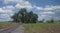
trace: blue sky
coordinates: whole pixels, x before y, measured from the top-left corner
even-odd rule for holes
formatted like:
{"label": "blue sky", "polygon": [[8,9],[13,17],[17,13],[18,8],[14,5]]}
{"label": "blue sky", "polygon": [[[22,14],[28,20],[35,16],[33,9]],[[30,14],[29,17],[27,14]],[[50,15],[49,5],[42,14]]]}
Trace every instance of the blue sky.
{"label": "blue sky", "polygon": [[28,11],[32,11],[38,15],[38,20],[46,19],[47,20],[51,20],[49,19],[54,18],[56,20],[60,20],[60,0],[0,0],[0,21],[8,21],[13,19],[9,18],[16,12],[18,12],[18,10],[22,8],[26,8]]}
{"label": "blue sky", "polygon": [[43,6],[52,5],[60,5],[60,0],[27,0],[30,2],[35,5],[45,7]]}

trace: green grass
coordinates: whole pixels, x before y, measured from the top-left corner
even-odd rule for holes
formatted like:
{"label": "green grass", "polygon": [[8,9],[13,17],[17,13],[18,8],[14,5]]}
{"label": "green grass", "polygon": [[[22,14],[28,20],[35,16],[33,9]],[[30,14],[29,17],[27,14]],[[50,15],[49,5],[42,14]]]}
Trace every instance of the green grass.
{"label": "green grass", "polygon": [[56,26],[60,25],[60,23],[37,23],[36,24],[32,24],[30,25],[34,27],[38,27],[49,26]]}
{"label": "green grass", "polygon": [[29,25],[35,27],[39,27],[50,26],[60,26],[60,23],[33,23],[31,24],[23,24],[25,25]]}

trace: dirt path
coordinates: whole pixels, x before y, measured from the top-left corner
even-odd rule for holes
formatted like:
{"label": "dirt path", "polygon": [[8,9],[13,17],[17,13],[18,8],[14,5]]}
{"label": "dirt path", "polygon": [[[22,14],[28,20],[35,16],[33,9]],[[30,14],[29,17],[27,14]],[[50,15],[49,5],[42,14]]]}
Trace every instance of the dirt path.
{"label": "dirt path", "polygon": [[13,31],[9,33],[23,33],[24,31],[24,27],[21,25]]}

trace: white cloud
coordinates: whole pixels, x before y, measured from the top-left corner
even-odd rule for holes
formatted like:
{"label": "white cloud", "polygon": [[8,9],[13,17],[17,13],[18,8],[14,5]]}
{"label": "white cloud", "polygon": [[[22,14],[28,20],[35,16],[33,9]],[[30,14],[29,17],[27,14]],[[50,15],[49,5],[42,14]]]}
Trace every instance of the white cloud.
{"label": "white cloud", "polygon": [[[47,17],[47,20],[52,18],[52,15],[54,15],[58,12],[60,12],[60,6],[46,6],[43,8],[42,6],[42,9],[39,8],[39,6],[37,10],[43,10],[40,12],[38,12],[39,17],[38,20],[42,20],[43,18],[46,19]],[[36,8],[37,8],[37,7],[36,6]]]}
{"label": "white cloud", "polygon": [[56,10],[60,9],[60,6],[47,6],[43,9],[47,11],[52,10],[50,11],[55,10]]}
{"label": "white cloud", "polygon": [[3,12],[3,10],[4,9],[0,8],[0,12]]}
{"label": "white cloud", "polygon": [[42,14],[37,16],[39,16],[38,20],[40,20],[38,21],[45,19],[46,20],[50,20],[52,17],[53,16]]}
{"label": "white cloud", "polygon": [[47,12],[42,12],[42,14],[55,14],[55,12],[49,11]]}
{"label": "white cloud", "polygon": [[25,8],[31,10],[29,9],[33,9],[33,8],[32,4],[27,1],[26,0],[23,4],[21,3],[17,3],[15,6],[15,7],[20,9],[21,8]]}
{"label": "white cloud", "polygon": [[34,7],[38,10],[49,11],[60,10],[60,6],[55,6],[51,5],[53,6],[49,6],[41,7],[36,6]]}
{"label": "white cloud", "polygon": [[[38,10],[35,12],[37,13],[37,11],[42,11],[41,10],[43,11],[38,13],[40,14],[41,13],[40,17],[39,15],[39,20],[41,17],[41,19],[46,17],[50,17],[46,14],[50,14],[48,15],[52,14],[51,15],[56,13],[57,12],[60,12],[60,6],[55,5],[57,6],[50,5],[52,6],[50,6],[48,5],[44,7],[37,6],[32,4],[28,1],[24,0],[4,0],[4,4],[7,5],[5,4],[16,3],[15,7],[13,6],[5,6],[1,8],[0,7],[0,12],[8,13],[12,13],[13,12],[13,9],[18,8],[18,9],[23,8],[25,8],[29,10],[34,9]],[[56,12],[54,11],[56,10]],[[10,14],[12,15],[14,14]],[[58,10],[59,11],[57,11],[57,10]],[[45,14],[45,15],[44,16],[44,14]]]}
{"label": "white cloud", "polygon": [[5,9],[11,10],[15,8],[12,6],[6,6],[2,8]]}
{"label": "white cloud", "polygon": [[11,11],[15,8],[12,6],[5,6],[1,8],[0,9],[0,13],[10,13],[14,11]]}
{"label": "white cloud", "polygon": [[[8,19],[6,20],[10,19],[8,20],[12,19],[9,17],[11,16],[15,13],[13,11],[14,7],[12,6],[5,6],[1,8],[0,9],[0,18],[4,19]],[[0,20],[1,20],[2,19],[0,19]]]}
{"label": "white cloud", "polygon": [[53,10],[60,9],[60,6],[51,6],[53,5],[50,6],[48,5],[44,7],[33,6],[35,5],[31,6],[33,5],[28,1],[24,0],[4,0],[4,3],[8,4],[13,3],[17,3],[15,7],[18,8],[25,8],[29,9],[27,8],[31,9],[36,8],[34,9],[40,10],[49,11]]}
{"label": "white cloud", "polygon": [[30,9],[34,8],[30,5],[25,5],[27,4],[23,5],[17,4],[16,5],[15,7],[20,9],[21,8],[25,8]]}
{"label": "white cloud", "polygon": [[43,8],[41,7],[37,7],[36,5],[36,9],[39,10],[43,10]]}
{"label": "white cloud", "polygon": [[15,7],[20,9],[21,8],[27,8],[28,10],[33,9],[33,8],[32,4],[28,1],[24,0],[4,0],[4,4],[16,3]]}
{"label": "white cloud", "polygon": [[26,0],[4,0],[4,4],[15,3],[21,3],[25,1]]}
{"label": "white cloud", "polygon": [[7,14],[0,14],[0,18],[6,18],[10,16]]}

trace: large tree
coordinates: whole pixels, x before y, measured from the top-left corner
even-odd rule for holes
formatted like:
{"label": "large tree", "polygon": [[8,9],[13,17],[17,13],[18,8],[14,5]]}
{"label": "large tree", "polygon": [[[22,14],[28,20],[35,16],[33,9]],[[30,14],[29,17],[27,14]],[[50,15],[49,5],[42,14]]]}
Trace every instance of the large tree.
{"label": "large tree", "polygon": [[33,11],[27,12],[28,11],[24,8],[20,9],[18,13],[15,13],[12,17],[13,21],[25,23],[36,23],[37,19],[38,19],[38,15],[32,12]]}

